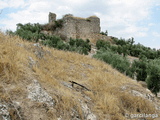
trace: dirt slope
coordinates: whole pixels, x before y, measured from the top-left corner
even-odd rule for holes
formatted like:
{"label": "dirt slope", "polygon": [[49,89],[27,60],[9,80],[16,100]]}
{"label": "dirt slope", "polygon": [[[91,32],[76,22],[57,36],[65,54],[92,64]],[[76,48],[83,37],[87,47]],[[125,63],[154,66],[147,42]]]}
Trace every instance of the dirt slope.
{"label": "dirt slope", "polygon": [[[139,118],[153,119],[153,117],[158,120],[158,114],[160,117],[160,102],[151,92],[133,80],[120,73],[105,63],[86,56],[75,53],[64,51],[59,51],[52,48],[43,47],[39,44],[31,43],[22,40],[17,37],[10,37],[0,33],[0,120],[126,120],[133,116],[133,114],[153,114],[149,117],[144,116],[138,116],[135,120]],[[73,81],[79,84],[73,84],[68,81]]]}

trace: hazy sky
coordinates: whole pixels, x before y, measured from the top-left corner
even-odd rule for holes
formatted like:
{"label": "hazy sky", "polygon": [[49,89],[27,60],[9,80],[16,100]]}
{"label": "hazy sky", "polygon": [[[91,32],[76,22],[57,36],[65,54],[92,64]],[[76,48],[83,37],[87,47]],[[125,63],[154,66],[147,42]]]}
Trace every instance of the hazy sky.
{"label": "hazy sky", "polygon": [[62,18],[62,16],[69,13],[75,16],[80,17],[88,17],[94,15],[98,16],[101,21],[101,31],[105,31],[108,30],[109,36],[114,36],[119,38],[121,37],[127,39],[134,36],[135,41],[147,46],[154,48],[160,49],[160,0],[0,0],[0,12],[1,10],[0,19],[0,29],[3,31],[7,29],[14,30],[16,29],[16,23],[39,23],[43,24],[48,22],[48,16],[49,12],[53,12],[57,14],[57,18]]}

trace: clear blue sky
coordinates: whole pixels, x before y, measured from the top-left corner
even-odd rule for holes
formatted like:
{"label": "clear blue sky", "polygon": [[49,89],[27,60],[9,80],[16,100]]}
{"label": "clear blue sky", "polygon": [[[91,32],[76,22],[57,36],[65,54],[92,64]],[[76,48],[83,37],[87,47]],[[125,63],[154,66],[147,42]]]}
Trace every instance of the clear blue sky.
{"label": "clear blue sky", "polygon": [[160,0],[98,0],[100,1],[94,0],[0,0],[0,11],[2,11],[0,15],[0,27],[1,31],[10,30],[16,30],[16,23],[39,23],[43,24],[48,22],[48,13],[53,12],[57,14],[57,18],[61,18],[64,15],[69,13],[79,17],[88,17],[92,15],[98,16],[101,20],[101,31],[105,31],[108,30],[109,35],[121,38],[121,37],[127,39],[134,36],[135,41],[149,47],[154,48],[160,49]]}

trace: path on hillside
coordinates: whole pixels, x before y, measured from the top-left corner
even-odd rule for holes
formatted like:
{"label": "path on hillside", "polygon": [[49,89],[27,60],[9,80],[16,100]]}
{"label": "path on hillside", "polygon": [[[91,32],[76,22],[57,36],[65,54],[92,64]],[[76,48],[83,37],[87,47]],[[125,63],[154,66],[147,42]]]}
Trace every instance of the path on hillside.
{"label": "path on hillside", "polygon": [[96,55],[97,49],[97,48],[95,44],[91,44],[91,50],[88,55],[88,56],[92,58],[95,53]]}

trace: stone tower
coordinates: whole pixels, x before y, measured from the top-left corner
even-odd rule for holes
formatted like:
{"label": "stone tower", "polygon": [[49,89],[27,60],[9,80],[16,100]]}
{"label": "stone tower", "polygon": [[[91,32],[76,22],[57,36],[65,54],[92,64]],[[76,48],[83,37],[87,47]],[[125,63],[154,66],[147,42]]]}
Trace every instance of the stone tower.
{"label": "stone tower", "polygon": [[54,23],[56,20],[56,14],[55,13],[51,13],[50,11],[49,16],[49,23]]}

